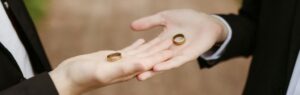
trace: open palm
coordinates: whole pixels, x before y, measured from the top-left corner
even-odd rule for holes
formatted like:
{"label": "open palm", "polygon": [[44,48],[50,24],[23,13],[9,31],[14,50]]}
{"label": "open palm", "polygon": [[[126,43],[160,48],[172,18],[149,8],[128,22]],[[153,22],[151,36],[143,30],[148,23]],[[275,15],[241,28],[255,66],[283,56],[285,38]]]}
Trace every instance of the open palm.
{"label": "open palm", "polygon": [[154,65],[153,71],[150,71],[140,74],[137,79],[143,80],[148,78],[154,75],[156,71],[160,71],[167,70],[178,67],[190,61],[195,59],[207,51],[217,42],[224,41],[225,37],[223,33],[223,25],[215,18],[209,15],[202,13],[196,12],[192,10],[169,10],[171,11],[166,11],[158,13],[154,15],[142,18],[133,22],[131,26],[133,30],[140,31],[150,29],[158,26],[163,27],[163,31],[157,38],[164,39],[172,39],[174,35],[179,34],[184,34],[186,41],[184,45],[178,46],[174,45],[169,49],[175,52],[175,56],[167,61],[160,64]]}
{"label": "open palm", "polygon": [[[70,58],[61,63],[56,69],[50,72],[50,75],[56,86],[61,95],[77,95],[90,90],[93,89],[120,82],[126,81],[135,77],[136,75],[149,70],[153,68],[154,65],[163,62],[168,59],[172,57],[173,55],[172,51],[167,50],[172,44],[172,40],[167,40],[163,41],[163,40],[157,38],[145,44],[144,45],[145,40],[139,40],[130,46],[121,50],[117,51],[108,50],[104,51],[100,51],[93,53],[78,56]],[[107,62],[107,55],[111,54],[117,52],[121,53],[122,59],[112,62]]]}

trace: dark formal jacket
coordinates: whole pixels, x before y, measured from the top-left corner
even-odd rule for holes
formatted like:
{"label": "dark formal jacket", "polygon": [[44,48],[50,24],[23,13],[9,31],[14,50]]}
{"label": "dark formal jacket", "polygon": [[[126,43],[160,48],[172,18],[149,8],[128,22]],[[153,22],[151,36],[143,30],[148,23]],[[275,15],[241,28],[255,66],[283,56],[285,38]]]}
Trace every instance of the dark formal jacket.
{"label": "dark formal jacket", "polygon": [[51,70],[49,63],[42,46],[35,28],[33,23],[28,13],[22,0],[1,0],[3,6],[6,6],[6,11],[20,39],[24,46],[27,51],[36,76],[28,80],[24,78],[22,73],[15,60],[8,50],[0,43],[0,95],[59,95],[52,81],[47,72]]}
{"label": "dark formal jacket", "polygon": [[228,46],[220,59],[211,61],[206,61],[200,58],[198,59],[200,64],[202,68],[211,67],[221,61],[227,60],[227,59],[239,56],[253,56],[245,89],[243,94],[248,95],[285,95],[293,72],[293,68],[295,64],[300,47],[300,0],[244,0],[241,8],[238,15],[231,14],[227,15],[221,15],[229,24],[232,28],[233,32],[232,38]]}

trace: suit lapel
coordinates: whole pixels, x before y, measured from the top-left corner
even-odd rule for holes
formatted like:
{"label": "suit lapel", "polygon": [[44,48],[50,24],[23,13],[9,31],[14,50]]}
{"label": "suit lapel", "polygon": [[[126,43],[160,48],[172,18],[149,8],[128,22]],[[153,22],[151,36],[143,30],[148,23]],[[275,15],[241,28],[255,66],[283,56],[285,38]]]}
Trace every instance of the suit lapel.
{"label": "suit lapel", "polygon": [[300,1],[298,0],[294,1],[297,2],[294,4],[296,4],[293,23],[292,29],[292,33],[290,39],[290,47],[289,54],[288,71],[288,78],[290,79],[292,75],[294,69],[295,63],[297,59],[300,47],[300,26],[299,28],[300,22]]}
{"label": "suit lapel", "polygon": [[21,0],[7,0],[9,7],[10,5],[9,11],[11,12],[10,17],[15,28],[19,36],[27,51],[33,67],[35,73],[40,73],[46,71],[50,71],[51,69],[49,63],[42,46],[35,28],[33,23],[27,11],[23,1]]}

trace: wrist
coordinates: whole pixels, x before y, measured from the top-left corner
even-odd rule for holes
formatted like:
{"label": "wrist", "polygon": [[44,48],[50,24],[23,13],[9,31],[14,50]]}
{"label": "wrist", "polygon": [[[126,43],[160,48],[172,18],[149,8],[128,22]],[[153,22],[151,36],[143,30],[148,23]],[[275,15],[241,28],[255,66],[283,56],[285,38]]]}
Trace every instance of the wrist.
{"label": "wrist", "polygon": [[66,76],[65,72],[61,73],[63,72],[59,72],[54,70],[50,72],[49,73],[49,74],[59,94],[60,95],[78,95],[82,93],[82,90],[79,89],[77,85],[76,87],[73,81]]}
{"label": "wrist", "polygon": [[226,21],[224,19],[216,15],[212,15],[213,20],[216,22],[219,27],[219,30],[217,30],[217,35],[218,35],[216,43],[217,44],[223,43],[226,39],[227,38],[229,29],[228,30],[226,23],[225,25]]}

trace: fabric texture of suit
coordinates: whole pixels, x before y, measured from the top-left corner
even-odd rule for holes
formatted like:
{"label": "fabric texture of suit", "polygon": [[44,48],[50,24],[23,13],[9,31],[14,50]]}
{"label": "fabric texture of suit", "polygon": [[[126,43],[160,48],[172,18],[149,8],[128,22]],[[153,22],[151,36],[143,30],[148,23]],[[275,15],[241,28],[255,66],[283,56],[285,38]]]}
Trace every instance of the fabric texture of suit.
{"label": "fabric texture of suit", "polygon": [[241,8],[238,15],[232,14],[224,15],[220,15],[228,22],[231,27],[233,31],[232,38],[222,56],[220,59],[211,61],[206,61],[201,58],[198,58],[199,63],[201,68],[207,68],[211,67],[215,65],[219,62],[235,57],[242,56],[246,57],[253,56],[245,89],[243,95],[285,95],[287,90],[290,79],[293,72],[293,68],[299,51],[300,45],[300,0],[244,0]]}
{"label": "fabric texture of suit", "polygon": [[24,78],[22,73],[15,60],[8,50],[1,44],[0,45],[0,82],[0,95],[59,95],[48,73],[51,69],[51,67],[46,56],[42,46],[35,28],[33,23],[28,13],[22,0],[1,0],[1,4],[7,3],[9,7],[5,9],[15,29],[25,48],[28,53],[34,72],[36,76],[33,78],[27,80]]}

